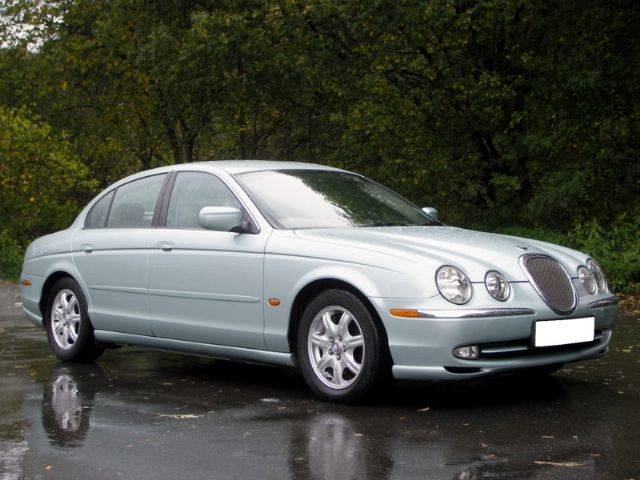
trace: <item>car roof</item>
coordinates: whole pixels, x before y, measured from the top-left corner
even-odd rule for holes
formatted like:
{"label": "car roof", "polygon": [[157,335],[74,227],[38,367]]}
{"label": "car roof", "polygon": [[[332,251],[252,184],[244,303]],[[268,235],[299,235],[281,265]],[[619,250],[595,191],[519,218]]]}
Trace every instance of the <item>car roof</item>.
{"label": "car roof", "polygon": [[292,170],[292,169],[341,171],[340,169],[324,165],[304,162],[278,161],[272,160],[220,160],[216,161],[209,161],[195,162],[190,165],[205,165],[223,170],[231,174],[235,174],[258,171],[273,170]]}
{"label": "car roof", "polygon": [[173,164],[142,171],[132,174],[117,181],[110,185],[94,198],[96,199],[100,197],[109,190],[135,180],[154,175],[193,169],[215,171],[222,171],[232,175],[250,172],[281,170],[318,170],[344,172],[343,170],[333,167],[317,164],[301,162],[277,161],[255,160],[222,160],[218,161],[204,161],[188,163]]}
{"label": "car roof", "polygon": [[318,170],[344,172],[345,170],[333,167],[313,163],[269,160],[220,160],[216,161],[203,161],[188,163],[173,164],[146,170],[138,172],[123,178],[113,183],[104,189],[89,202],[76,218],[74,225],[82,220],[90,208],[107,192],[122,185],[135,180],[153,175],[169,173],[173,171],[183,171],[192,168],[200,170],[219,171],[224,171],[231,175],[251,172],[281,170]]}

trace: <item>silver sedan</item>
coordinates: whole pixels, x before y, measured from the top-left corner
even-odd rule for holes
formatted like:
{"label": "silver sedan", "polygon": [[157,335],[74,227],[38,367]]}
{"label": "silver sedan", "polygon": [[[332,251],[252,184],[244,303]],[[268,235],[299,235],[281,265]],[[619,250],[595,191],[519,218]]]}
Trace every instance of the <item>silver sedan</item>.
{"label": "silver sedan", "polygon": [[440,380],[468,378],[509,371],[549,374],[567,362],[602,356],[607,351],[617,313],[617,303],[596,260],[574,250],[534,240],[472,231],[443,225],[432,207],[421,209],[390,190],[362,176],[339,169],[317,165],[285,162],[231,161],[176,165],[138,173],[111,185],[86,206],[68,229],[34,240],[26,253],[20,285],[25,313],[46,330],[51,348],[61,360],[93,361],[107,348],[125,344],[225,358],[299,367],[310,388],[321,398],[348,403],[361,400],[387,379]]}

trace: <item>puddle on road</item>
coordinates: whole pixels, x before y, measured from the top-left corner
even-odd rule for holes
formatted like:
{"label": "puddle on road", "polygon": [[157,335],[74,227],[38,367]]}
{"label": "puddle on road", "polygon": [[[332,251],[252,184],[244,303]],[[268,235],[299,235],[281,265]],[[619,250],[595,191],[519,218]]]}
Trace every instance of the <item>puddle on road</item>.
{"label": "puddle on road", "polygon": [[598,360],[570,365],[552,377],[535,382],[506,378],[459,383],[403,384],[391,389],[379,404],[362,407],[337,406],[316,401],[295,371],[251,365],[243,365],[132,348],[108,351],[96,365],[62,364],[50,355],[43,333],[16,312],[0,316],[0,477],[9,479],[25,477],[106,478],[246,478],[309,479],[346,478],[428,478],[441,479],[518,478],[639,478],[640,380],[640,316],[628,314],[620,319],[610,354]]}

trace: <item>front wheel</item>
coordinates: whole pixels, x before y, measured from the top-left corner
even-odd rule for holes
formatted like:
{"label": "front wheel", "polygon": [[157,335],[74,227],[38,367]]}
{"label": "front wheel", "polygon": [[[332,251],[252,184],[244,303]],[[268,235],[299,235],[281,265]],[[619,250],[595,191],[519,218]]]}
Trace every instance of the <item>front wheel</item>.
{"label": "front wheel", "polygon": [[328,290],[320,294],[309,303],[302,316],[299,327],[297,339],[297,354],[303,375],[310,388],[321,399],[344,403],[353,403],[361,400],[376,387],[388,370],[387,350],[383,334],[366,307],[356,296],[349,292],[341,290]]}
{"label": "front wheel", "polygon": [[94,331],[89,319],[86,300],[80,286],[72,278],[62,278],[55,283],[50,291],[45,312],[45,326],[49,344],[56,356],[62,360],[78,362],[91,362],[100,356],[104,351],[102,347],[98,345],[94,337]]}

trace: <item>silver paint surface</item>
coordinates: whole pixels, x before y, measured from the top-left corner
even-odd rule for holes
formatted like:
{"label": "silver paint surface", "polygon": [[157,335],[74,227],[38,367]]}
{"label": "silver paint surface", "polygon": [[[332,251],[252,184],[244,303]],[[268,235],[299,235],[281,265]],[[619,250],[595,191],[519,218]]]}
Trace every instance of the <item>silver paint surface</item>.
{"label": "silver paint surface", "polygon": [[[21,289],[23,309],[35,324],[43,323],[39,304],[44,283],[53,274],[62,272],[74,278],[84,290],[93,327],[133,344],[203,354],[203,345],[210,345],[209,353],[231,349],[246,360],[292,358],[288,337],[293,303],[302,289],[313,282],[327,279],[345,282],[362,293],[376,310],[385,328],[397,378],[445,379],[464,378],[447,372],[444,367],[470,367],[469,362],[453,357],[451,350],[461,345],[519,339],[530,336],[534,321],[594,316],[597,330],[614,326],[618,310],[615,304],[592,304],[611,297],[609,291],[588,295],[576,278],[577,267],[585,264],[588,255],[564,247],[526,239],[444,226],[280,230],[272,228],[232,176],[242,172],[270,169],[338,169],[309,164],[257,161],[226,161],[176,165],[139,173],[117,182],[116,186],[144,176],[174,171],[197,170],[216,174],[232,191],[258,225],[258,235],[193,229],[147,228],[82,229],[91,201],[68,229],[35,240],[27,249],[22,278],[32,281],[32,287]],[[577,294],[577,308],[569,315],[560,315],[547,307],[519,264],[525,247],[527,254],[545,254],[557,259],[571,277]],[[445,263],[462,269],[474,285],[470,302],[456,307],[441,297],[435,284],[435,271]],[[588,348],[563,354],[538,355],[530,359],[507,359],[477,362],[483,374],[547,363],[573,361],[601,354]],[[489,295],[483,283],[488,270],[497,270],[505,276],[513,292],[505,302],[498,302]],[[529,314],[469,317],[468,312],[504,307]],[[412,319],[391,317],[389,309],[419,309],[425,318]],[[265,300],[279,298],[280,306],[271,308]],[[173,246],[169,251],[161,247],[168,242]],[[437,312],[447,311],[445,319]]]}

